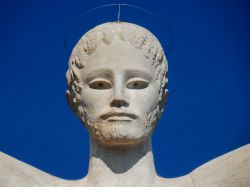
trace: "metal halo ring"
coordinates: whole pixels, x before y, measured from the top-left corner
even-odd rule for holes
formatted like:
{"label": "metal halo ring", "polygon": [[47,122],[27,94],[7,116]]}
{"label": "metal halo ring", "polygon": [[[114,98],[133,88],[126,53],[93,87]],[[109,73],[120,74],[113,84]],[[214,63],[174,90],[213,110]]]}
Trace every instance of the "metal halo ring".
{"label": "metal halo ring", "polygon": [[[73,23],[72,23],[67,32],[64,39],[64,45],[65,49],[70,56],[71,53],[69,49],[69,39],[73,32],[75,27],[73,26],[78,25],[79,20],[93,12],[98,11],[96,10],[102,9],[108,7],[114,6],[118,6],[118,13],[117,22],[121,21],[120,20],[120,8],[121,6],[125,6],[137,9],[145,13],[149,14],[153,17],[158,18],[156,19],[160,20],[160,18],[147,9],[131,4],[104,4],[106,5],[101,5],[91,9],[85,12],[79,16],[77,20]],[[168,33],[170,37],[169,44],[166,50],[166,55],[168,55],[172,49],[173,45],[173,37],[172,33],[169,28],[169,27],[166,26],[166,28],[162,30],[164,30]]]}

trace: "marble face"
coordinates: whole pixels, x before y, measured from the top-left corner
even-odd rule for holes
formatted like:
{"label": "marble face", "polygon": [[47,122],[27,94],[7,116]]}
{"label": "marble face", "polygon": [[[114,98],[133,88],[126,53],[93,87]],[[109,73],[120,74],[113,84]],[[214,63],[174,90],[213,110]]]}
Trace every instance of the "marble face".
{"label": "marble face", "polygon": [[106,145],[122,145],[135,144],[144,141],[149,135],[154,128],[155,124],[149,118],[157,106],[158,102],[159,91],[160,85],[155,76],[155,70],[149,60],[144,55],[142,50],[136,48],[128,42],[123,41],[116,37],[110,45],[102,44],[97,48],[97,50],[86,58],[86,66],[80,71],[82,83],[82,87],[81,98],[86,114],[85,124],[89,130],[93,138]]}
{"label": "marble face", "polygon": [[167,91],[166,87],[167,83],[167,61],[162,48],[159,42],[155,36],[147,30],[134,24],[122,22],[112,22],[100,25],[92,29],[82,36],[74,48],[69,61],[69,68],[66,75],[68,87],[66,93],[68,102],[72,109],[88,129],[92,139],[106,146],[134,145],[144,142],[151,134],[162,112],[167,95]]}

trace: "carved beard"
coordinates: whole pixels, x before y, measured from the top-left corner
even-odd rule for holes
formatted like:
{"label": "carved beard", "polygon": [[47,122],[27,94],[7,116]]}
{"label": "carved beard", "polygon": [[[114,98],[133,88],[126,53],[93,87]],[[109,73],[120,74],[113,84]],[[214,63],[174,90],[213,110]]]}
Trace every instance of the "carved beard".
{"label": "carved beard", "polygon": [[113,147],[118,146],[126,146],[135,145],[139,144],[143,142],[147,139],[154,129],[158,120],[160,112],[159,107],[159,105],[156,105],[154,109],[149,113],[145,119],[138,124],[139,123],[133,124],[123,124],[123,122],[108,122],[106,121],[93,119],[86,109],[87,108],[82,108],[82,113],[81,118],[83,123],[84,123],[93,139],[105,146],[109,146]]}

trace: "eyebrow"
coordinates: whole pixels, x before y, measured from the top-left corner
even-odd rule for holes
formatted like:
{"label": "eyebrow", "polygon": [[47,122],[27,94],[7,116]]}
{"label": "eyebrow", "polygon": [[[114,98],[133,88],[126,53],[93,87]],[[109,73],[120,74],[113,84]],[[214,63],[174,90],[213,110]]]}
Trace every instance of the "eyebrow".
{"label": "eyebrow", "polygon": [[92,80],[93,79],[98,77],[107,78],[112,78],[113,76],[113,74],[111,70],[107,69],[101,69],[99,70],[95,70],[89,73],[87,76],[86,80],[87,82]]}
{"label": "eyebrow", "polygon": [[[107,69],[101,69],[97,70],[94,70],[87,75],[86,80],[88,82],[96,78],[100,77],[109,79],[113,78],[113,74],[111,70]],[[129,70],[125,70],[125,74],[126,78],[127,79],[135,77],[140,77],[146,79],[150,81],[153,77],[149,72],[144,71],[136,69],[127,69]]]}
{"label": "eyebrow", "polygon": [[130,70],[126,70],[125,73],[127,76],[127,78],[138,77],[136,76],[140,77],[150,80],[151,80],[153,76],[149,73],[141,70],[136,70],[132,69]]}

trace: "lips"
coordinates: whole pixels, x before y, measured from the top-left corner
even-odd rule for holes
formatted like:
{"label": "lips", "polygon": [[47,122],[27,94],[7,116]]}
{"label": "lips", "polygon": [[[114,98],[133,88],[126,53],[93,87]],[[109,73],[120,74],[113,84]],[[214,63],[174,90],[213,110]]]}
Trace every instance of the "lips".
{"label": "lips", "polygon": [[129,113],[117,112],[110,112],[108,113],[107,113],[101,116],[101,117],[103,120],[112,121],[132,121],[132,120],[137,118],[137,116],[133,114]]}

